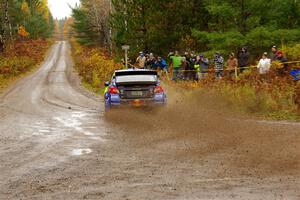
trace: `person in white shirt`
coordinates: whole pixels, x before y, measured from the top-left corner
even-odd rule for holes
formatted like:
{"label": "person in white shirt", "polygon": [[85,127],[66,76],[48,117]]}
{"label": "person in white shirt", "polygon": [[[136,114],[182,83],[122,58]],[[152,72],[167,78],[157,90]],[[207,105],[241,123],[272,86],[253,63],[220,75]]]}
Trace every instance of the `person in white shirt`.
{"label": "person in white shirt", "polygon": [[265,52],[259,62],[257,66],[258,70],[259,70],[259,74],[263,75],[268,73],[270,69],[271,65],[271,59],[268,58],[268,54]]}

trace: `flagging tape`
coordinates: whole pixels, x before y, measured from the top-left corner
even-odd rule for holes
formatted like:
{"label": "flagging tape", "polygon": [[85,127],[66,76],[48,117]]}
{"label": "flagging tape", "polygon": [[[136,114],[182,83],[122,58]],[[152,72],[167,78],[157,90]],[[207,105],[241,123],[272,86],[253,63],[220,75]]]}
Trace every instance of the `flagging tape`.
{"label": "flagging tape", "polygon": [[[238,67],[237,69],[226,69],[226,68],[220,71],[233,71],[243,69],[253,69],[258,67],[256,66],[250,66],[248,67],[240,67],[242,68]],[[277,63],[281,65],[290,64],[296,64],[300,63],[300,61],[290,61],[292,62],[289,62]],[[177,71],[184,72],[199,72],[201,71],[193,70],[179,70]],[[294,66],[291,68],[296,69],[300,69],[300,66]],[[206,72],[213,72],[217,70],[214,69],[210,69]]]}

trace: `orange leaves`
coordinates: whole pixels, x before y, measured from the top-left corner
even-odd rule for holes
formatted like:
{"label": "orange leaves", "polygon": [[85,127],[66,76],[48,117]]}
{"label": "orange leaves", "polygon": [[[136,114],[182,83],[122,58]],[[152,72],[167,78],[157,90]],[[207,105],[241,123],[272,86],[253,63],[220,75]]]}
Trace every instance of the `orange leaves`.
{"label": "orange leaves", "polygon": [[30,40],[28,41],[17,41],[6,48],[6,49],[3,55],[5,57],[0,57],[0,75],[1,75],[6,78],[16,76],[29,70],[43,60],[44,55],[49,46],[49,42],[45,40]]}
{"label": "orange leaves", "polygon": [[42,56],[49,46],[49,41],[40,39],[36,40],[28,40],[24,41],[20,40],[14,42],[14,44],[8,47],[5,51],[5,57],[22,56],[27,56],[37,61],[38,62],[42,57]]}
{"label": "orange leaves", "polygon": [[20,26],[18,29],[18,35],[22,37],[26,38],[30,35],[26,30],[24,26]]}

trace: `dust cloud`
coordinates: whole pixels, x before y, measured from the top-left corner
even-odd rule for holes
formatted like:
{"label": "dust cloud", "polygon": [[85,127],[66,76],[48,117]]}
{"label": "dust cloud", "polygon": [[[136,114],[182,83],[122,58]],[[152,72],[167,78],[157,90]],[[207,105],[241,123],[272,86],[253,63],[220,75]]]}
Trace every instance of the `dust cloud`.
{"label": "dust cloud", "polygon": [[210,162],[212,158],[216,159],[218,164],[225,170],[230,170],[233,175],[243,175],[261,177],[272,175],[300,175],[300,126],[296,124],[272,123],[265,123],[253,120],[247,120],[247,116],[243,116],[231,110],[224,100],[216,95],[210,93],[196,92],[183,92],[169,88],[168,107],[161,109],[133,109],[133,108],[113,110],[106,114],[106,120],[111,124],[122,132],[124,137],[130,140],[132,146],[143,149],[147,148],[166,153],[169,156],[173,156],[177,161],[180,160],[190,162]]}

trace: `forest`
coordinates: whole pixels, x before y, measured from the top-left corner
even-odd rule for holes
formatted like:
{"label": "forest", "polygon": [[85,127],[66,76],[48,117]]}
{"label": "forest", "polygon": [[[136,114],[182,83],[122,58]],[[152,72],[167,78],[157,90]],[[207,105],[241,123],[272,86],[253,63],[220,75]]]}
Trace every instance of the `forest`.
{"label": "forest", "polygon": [[121,45],[128,44],[131,46],[131,53],[135,53],[142,50],[166,55],[169,51],[180,50],[184,51],[188,50],[200,52],[206,52],[210,55],[216,51],[227,53],[232,51],[236,51],[241,47],[246,46],[252,53],[252,55],[260,55],[263,51],[268,51],[272,45],[283,46],[292,45],[298,42],[300,38],[300,2],[297,0],[273,0],[269,1],[257,0],[162,0],[114,0],[110,1],[102,0],[81,0],[81,5],[73,9],[74,27],[77,32],[76,36],[79,42],[83,44],[101,46],[109,49],[114,45],[118,51]]}
{"label": "forest", "polygon": [[21,77],[32,71],[42,62],[47,51],[53,42],[51,39],[55,30],[57,33],[59,28],[57,20],[54,20],[49,9],[47,0],[0,0],[0,91],[16,79]]}
{"label": "forest", "polygon": [[54,28],[55,23],[50,11],[49,12],[48,4],[47,0],[1,0],[0,3],[0,51],[3,51],[6,44],[15,40],[16,39],[26,39],[24,38],[33,39],[43,39],[48,38],[52,35]]}

